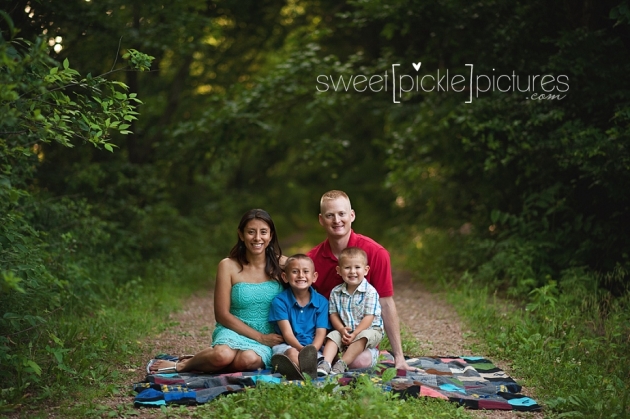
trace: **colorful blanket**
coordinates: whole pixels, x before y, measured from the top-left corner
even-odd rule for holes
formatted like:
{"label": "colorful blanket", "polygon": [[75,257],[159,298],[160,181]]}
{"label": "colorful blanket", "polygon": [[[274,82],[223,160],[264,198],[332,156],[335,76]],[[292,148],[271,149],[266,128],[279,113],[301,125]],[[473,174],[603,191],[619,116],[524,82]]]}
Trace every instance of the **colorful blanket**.
{"label": "colorful blanket", "polygon": [[[409,365],[419,368],[420,372],[413,372],[398,370],[396,376],[391,381],[379,383],[384,390],[395,392],[403,398],[410,397],[433,397],[457,403],[471,409],[535,411],[542,409],[532,398],[519,394],[521,386],[490,361],[482,357],[464,356],[453,357],[431,357],[411,358],[407,360]],[[273,374],[268,370],[227,374],[198,374],[190,373],[168,374],[149,374],[143,382],[134,384],[134,390],[138,393],[133,404],[137,407],[176,404],[193,405],[206,403],[221,395],[237,392],[249,387],[254,387],[259,382],[279,383],[285,380],[278,374]],[[388,352],[382,352],[381,368],[366,370],[353,370],[334,377],[341,386],[351,384],[359,374],[373,374],[372,381],[380,382],[380,373],[393,365],[393,358]],[[325,378],[313,379],[313,385],[324,385]],[[163,359],[178,359],[175,357],[159,356]]]}

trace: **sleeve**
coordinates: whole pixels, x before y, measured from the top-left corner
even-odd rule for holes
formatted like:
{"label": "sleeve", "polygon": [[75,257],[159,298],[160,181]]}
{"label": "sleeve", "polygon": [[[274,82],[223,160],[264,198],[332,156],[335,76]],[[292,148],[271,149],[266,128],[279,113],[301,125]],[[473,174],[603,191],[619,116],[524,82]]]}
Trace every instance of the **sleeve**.
{"label": "sleeve", "polygon": [[339,293],[334,290],[332,291],[330,295],[329,304],[329,311],[328,309],[329,314],[336,313],[338,313],[339,299]]}
{"label": "sleeve", "polygon": [[369,282],[376,290],[381,298],[393,296],[393,282],[391,270],[391,263],[389,254],[386,249],[381,247],[373,252],[370,258],[369,263],[370,269],[368,273]]}
{"label": "sleeve", "polygon": [[366,293],[365,311],[364,315],[373,315],[378,318],[381,314],[381,310],[380,308],[379,297],[377,291],[373,288],[368,288],[368,290]]}
{"label": "sleeve", "polygon": [[268,320],[271,322],[276,322],[280,320],[289,320],[289,316],[288,307],[284,299],[282,297],[281,299],[282,293],[275,297],[272,301]]}
{"label": "sleeve", "polygon": [[316,328],[324,328],[328,330],[332,328],[330,324],[329,317],[329,305],[326,299],[322,297],[320,305],[317,311],[316,324]]}

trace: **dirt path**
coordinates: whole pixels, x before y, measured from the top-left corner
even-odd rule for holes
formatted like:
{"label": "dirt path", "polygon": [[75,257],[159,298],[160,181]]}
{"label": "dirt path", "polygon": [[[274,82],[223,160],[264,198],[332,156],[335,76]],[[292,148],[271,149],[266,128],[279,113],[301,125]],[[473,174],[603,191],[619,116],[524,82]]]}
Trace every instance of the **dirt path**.
{"label": "dirt path", "polygon": [[[484,355],[471,352],[468,346],[472,341],[463,337],[468,330],[462,322],[453,307],[445,301],[441,295],[427,291],[422,285],[412,280],[409,274],[402,272],[396,272],[394,276],[395,294],[395,299],[402,327],[406,327],[421,343],[421,348],[422,355]],[[509,411],[476,411],[470,410],[471,413],[480,418],[496,419],[515,418],[524,418],[541,419],[545,416],[542,412],[534,413],[525,413]],[[491,359],[496,365],[518,381],[518,377],[514,376],[508,365],[496,359]],[[535,399],[529,388],[523,388],[522,393]]]}
{"label": "dirt path", "polygon": [[[412,280],[409,274],[397,271],[394,276],[395,298],[402,327],[411,332],[420,342],[421,355],[475,355],[466,347],[469,342],[463,337],[466,330],[455,311],[440,295],[428,292],[422,285]],[[171,314],[168,329],[157,336],[147,339],[144,357],[145,362],[152,354],[159,353],[184,354],[195,353],[209,344],[214,323],[213,298],[212,290],[208,289],[188,299],[181,311]],[[481,418],[497,419],[521,417],[543,419],[543,413],[526,414],[509,411],[469,411]],[[122,395],[110,398],[102,403],[112,407],[129,404],[131,398],[127,395]],[[137,418],[155,418],[157,411],[141,409]],[[143,368],[137,368],[135,381],[141,381],[145,374]],[[495,362],[499,367],[511,373],[507,364],[500,362]],[[523,392],[532,397],[530,389],[524,388]]]}

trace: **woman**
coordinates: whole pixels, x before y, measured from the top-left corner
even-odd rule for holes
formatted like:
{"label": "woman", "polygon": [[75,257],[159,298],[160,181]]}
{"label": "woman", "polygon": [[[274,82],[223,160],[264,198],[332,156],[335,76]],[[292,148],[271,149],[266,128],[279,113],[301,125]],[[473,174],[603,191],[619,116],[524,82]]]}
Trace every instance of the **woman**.
{"label": "woman", "polygon": [[212,338],[212,347],[203,350],[191,357],[174,362],[165,360],[154,360],[148,369],[152,372],[177,372],[202,371],[207,373],[221,371],[227,372],[253,370],[269,366],[272,353],[271,346],[284,342],[283,338],[274,332],[268,318],[271,301],[283,288],[281,280],[281,266],[287,257],[282,256],[273,221],[266,211],[259,209],[253,209],[244,214],[238,226],[238,242],[231,250],[228,258],[223,259],[219,264],[216,278],[214,298],[216,325]]}

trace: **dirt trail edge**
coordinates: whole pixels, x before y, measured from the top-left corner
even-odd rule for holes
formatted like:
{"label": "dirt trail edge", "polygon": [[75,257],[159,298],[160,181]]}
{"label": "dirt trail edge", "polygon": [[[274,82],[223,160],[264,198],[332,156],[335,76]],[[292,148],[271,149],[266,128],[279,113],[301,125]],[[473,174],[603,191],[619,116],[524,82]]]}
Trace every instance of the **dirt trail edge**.
{"label": "dirt trail edge", "polygon": [[[474,354],[466,346],[471,342],[463,337],[467,330],[452,307],[438,294],[429,292],[419,283],[412,280],[411,275],[405,272],[397,271],[394,276],[395,299],[401,323],[401,327],[411,332],[420,341],[422,353],[426,355],[484,355]],[[171,314],[168,322],[169,326],[162,334],[145,339],[146,351],[143,361],[137,362],[145,362],[155,353],[192,354],[208,346],[211,340],[211,336],[215,321],[214,316],[213,294],[212,289],[204,290],[186,300],[182,310]],[[545,416],[541,413],[524,413],[509,411],[471,411],[476,417],[493,419],[508,418],[532,418],[539,419]],[[129,405],[131,397],[122,391],[121,395],[102,400],[101,404],[116,408],[116,406]],[[135,417],[142,418],[160,417],[158,411],[151,409],[140,409]],[[144,364],[136,372],[135,381],[141,381],[145,377]],[[492,359],[497,365],[511,375],[511,371],[508,364]],[[524,388],[522,393],[534,397],[530,389]]]}

